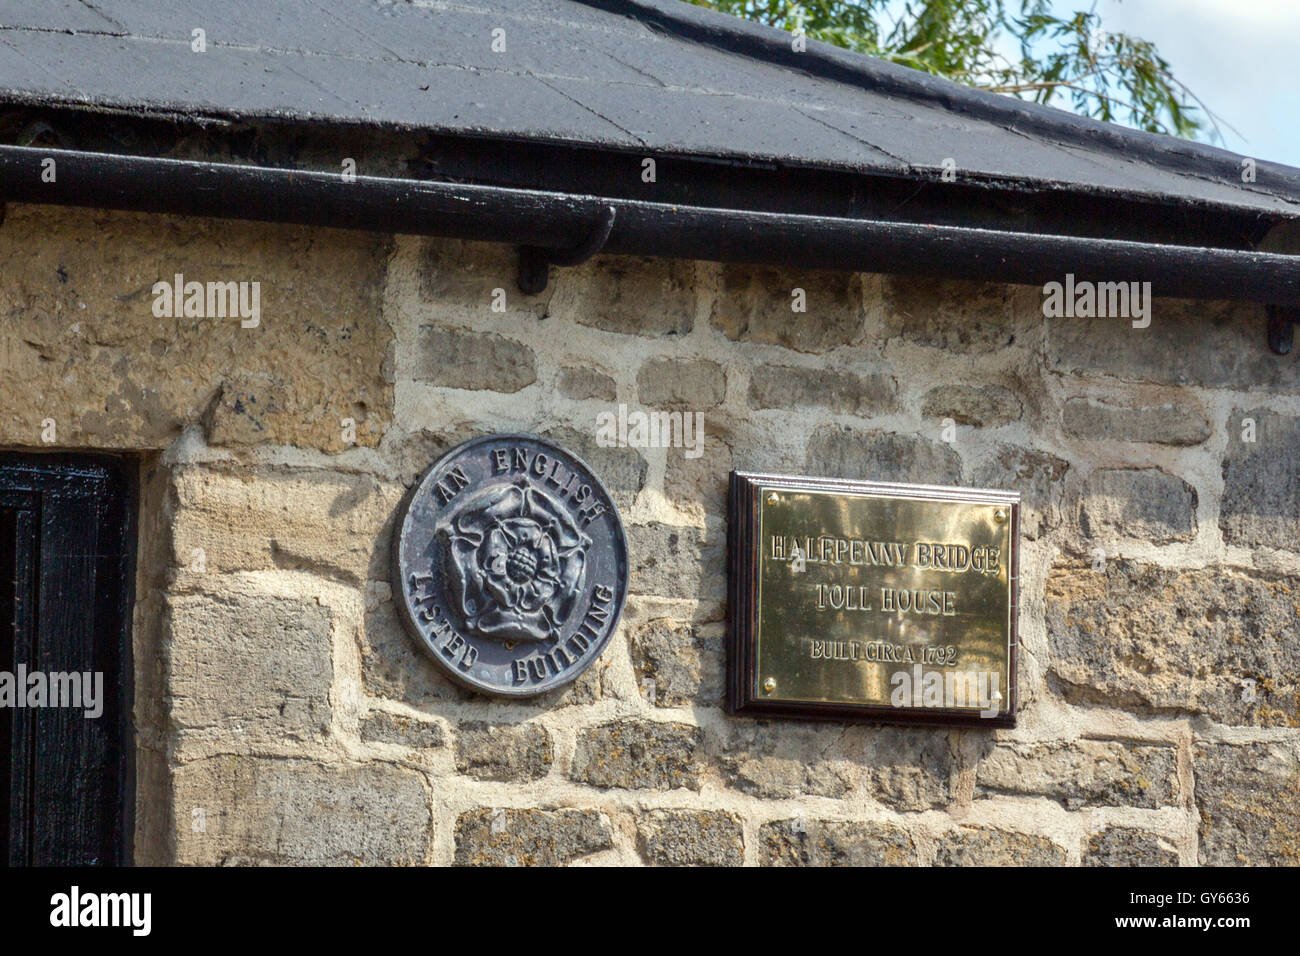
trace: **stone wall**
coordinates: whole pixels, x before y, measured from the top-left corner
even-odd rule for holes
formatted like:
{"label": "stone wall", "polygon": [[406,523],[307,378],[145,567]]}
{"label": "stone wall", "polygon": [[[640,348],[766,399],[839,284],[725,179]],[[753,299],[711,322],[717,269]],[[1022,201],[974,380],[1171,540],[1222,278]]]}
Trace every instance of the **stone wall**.
{"label": "stone wall", "polygon": [[[608,257],[554,275],[535,299],[516,292],[514,251],[501,247],[299,228],[12,206],[0,234],[0,445],[11,448],[105,448],[139,455],[142,517],[135,628],[138,762],[137,859],[146,863],[1072,864],[1300,864],[1300,364],[1267,351],[1260,307],[1157,299],[1148,330],[1117,320],[1044,320],[1035,288]],[[734,719],[723,711],[726,477],[731,468],[1016,489],[1023,493],[1021,724],[1010,732]],[[389,587],[388,540],[401,495],[441,452],[469,437],[511,429],[545,435],[583,456],[612,491],[627,527],[633,569],[625,620],[604,655],[573,686],[536,700],[504,703],[473,696],[444,680],[400,626]],[[599,447],[595,417],[624,403],[703,413],[705,452]],[[179,272],[188,279],[261,281],[262,320],[155,318],[150,286]],[[792,312],[792,290],[803,289],[808,311]]]}

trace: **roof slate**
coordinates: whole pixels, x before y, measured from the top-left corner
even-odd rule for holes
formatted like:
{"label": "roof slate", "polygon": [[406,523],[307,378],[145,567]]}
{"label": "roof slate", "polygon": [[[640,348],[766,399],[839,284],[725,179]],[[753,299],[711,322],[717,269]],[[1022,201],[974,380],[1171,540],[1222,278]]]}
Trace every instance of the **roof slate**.
{"label": "roof slate", "polygon": [[[892,175],[934,174],[950,156],[964,178],[1014,186],[1217,206],[1282,218],[1300,217],[1300,170],[1259,161],[1256,183],[1241,183],[1241,155],[1167,137],[1139,133],[968,88],[814,42],[800,55],[789,49],[789,35],[672,0],[485,0],[478,2],[358,0],[60,0],[0,0],[0,100],[15,104],[119,109],[141,114],[360,125]],[[206,31],[206,53],[190,49],[193,29]],[[493,30],[505,30],[505,52],[492,52]]]}

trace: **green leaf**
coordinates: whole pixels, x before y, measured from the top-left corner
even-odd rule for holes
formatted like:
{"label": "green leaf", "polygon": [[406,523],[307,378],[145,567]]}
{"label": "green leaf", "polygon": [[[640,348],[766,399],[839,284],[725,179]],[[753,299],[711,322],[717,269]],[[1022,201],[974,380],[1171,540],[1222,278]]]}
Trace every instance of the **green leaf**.
{"label": "green leaf", "polygon": [[[1106,32],[1095,10],[1079,10],[1062,17],[1053,13],[1049,0],[906,0],[901,8],[886,0],[687,0],[691,3],[782,29],[979,88],[1074,110],[1079,114],[1155,132],[1221,141],[1216,118],[1173,73],[1152,42],[1126,34]],[[1010,59],[999,50],[1018,48],[1018,59]]]}

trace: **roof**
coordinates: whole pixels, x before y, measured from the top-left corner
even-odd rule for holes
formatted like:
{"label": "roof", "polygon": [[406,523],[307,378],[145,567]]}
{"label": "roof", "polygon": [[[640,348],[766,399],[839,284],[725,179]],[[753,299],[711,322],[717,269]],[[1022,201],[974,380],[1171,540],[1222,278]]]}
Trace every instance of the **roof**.
{"label": "roof", "polygon": [[[673,0],[491,0],[459,2],[364,0],[107,0],[0,0],[0,101],[28,107],[85,108],[147,116],[343,125],[775,165],[800,169],[935,178],[949,157],[965,180],[1000,186],[1189,205],[1276,221],[1300,217],[1300,169],[1259,161],[1254,184],[1241,182],[1241,155],[1172,138],[1141,133],[959,85],[812,41],[804,54],[793,51],[787,34]],[[190,48],[194,29],[205,30],[206,52]],[[495,30],[504,30],[505,52],[492,51]]]}

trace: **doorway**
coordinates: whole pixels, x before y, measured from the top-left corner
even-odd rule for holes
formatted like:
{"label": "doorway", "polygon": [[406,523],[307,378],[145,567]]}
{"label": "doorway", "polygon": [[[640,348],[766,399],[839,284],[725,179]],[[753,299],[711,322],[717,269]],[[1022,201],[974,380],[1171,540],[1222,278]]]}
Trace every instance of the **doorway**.
{"label": "doorway", "polygon": [[0,858],[10,866],[111,865],[129,864],[133,803],[132,663],[130,629],[134,567],[136,468],[129,459],[105,455],[0,453]]}

